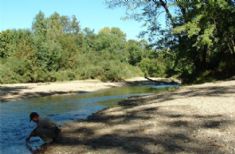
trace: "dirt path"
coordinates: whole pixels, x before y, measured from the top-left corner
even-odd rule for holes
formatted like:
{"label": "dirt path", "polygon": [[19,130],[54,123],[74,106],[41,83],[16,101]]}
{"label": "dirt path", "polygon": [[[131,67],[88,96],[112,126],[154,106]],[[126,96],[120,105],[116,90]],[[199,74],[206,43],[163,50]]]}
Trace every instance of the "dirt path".
{"label": "dirt path", "polygon": [[120,103],[120,107],[107,109],[90,116],[88,120],[74,122],[64,125],[61,140],[56,144],[50,146],[46,152],[48,154],[57,154],[61,153],[66,154],[91,153],[110,154],[121,153],[139,153],[143,154],[156,153],[214,153],[212,154],[228,153],[235,154],[235,81],[226,81],[220,82],[184,87],[177,91],[142,97],[134,97]]}

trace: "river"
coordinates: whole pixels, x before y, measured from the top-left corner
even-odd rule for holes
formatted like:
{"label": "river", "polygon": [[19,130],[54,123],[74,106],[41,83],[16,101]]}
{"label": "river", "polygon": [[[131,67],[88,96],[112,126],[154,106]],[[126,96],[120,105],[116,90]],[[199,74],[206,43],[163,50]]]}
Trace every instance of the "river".
{"label": "river", "polygon": [[56,122],[61,125],[65,122],[71,121],[73,120],[84,119],[91,114],[107,107],[116,106],[118,101],[125,99],[131,96],[142,95],[147,95],[152,93],[156,93],[160,90],[166,89],[168,87],[175,87],[175,85],[147,85],[145,86],[134,86],[114,88],[88,93],[73,95],[53,96],[32,98],[30,99],[26,99],[4,103],[0,103],[0,153],[7,154],[29,154],[30,152],[25,145],[25,139],[32,129],[35,128],[35,124],[29,121],[29,113],[33,111],[39,112],[41,116],[46,117]]}

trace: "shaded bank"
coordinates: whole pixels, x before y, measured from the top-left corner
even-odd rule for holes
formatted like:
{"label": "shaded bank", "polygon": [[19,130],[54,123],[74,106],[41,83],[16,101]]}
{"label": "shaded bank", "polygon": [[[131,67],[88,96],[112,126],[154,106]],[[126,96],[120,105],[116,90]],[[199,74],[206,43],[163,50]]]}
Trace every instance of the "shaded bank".
{"label": "shaded bank", "polygon": [[111,108],[95,113],[86,120],[69,123],[63,126],[63,133],[59,142],[49,147],[45,153],[51,154],[56,153],[235,153],[235,81],[226,81],[185,87],[173,92],[162,93],[149,96],[139,97],[133,97],[125,101],[120,102],[120,107]]}

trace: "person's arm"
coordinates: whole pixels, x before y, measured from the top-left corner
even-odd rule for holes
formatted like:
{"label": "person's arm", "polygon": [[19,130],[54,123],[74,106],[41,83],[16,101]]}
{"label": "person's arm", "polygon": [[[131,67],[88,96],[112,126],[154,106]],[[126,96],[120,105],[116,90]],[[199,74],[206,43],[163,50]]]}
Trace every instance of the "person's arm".
{"label": "person's arm", "polygon": [[26,139],[27,143],[29,141],[31,137],[36,136],[36,129],[38,128],[35,128]]}

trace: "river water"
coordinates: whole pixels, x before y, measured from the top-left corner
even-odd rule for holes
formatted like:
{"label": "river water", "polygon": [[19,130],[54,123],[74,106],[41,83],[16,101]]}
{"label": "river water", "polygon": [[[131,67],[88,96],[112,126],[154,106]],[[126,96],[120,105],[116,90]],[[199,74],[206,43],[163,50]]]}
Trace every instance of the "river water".
{"label": "river water", "polygon": [[30,152],[26,147],[25,143],[25,139],[32,129],[35,128],[35,123],[29,122],[29,118],[28,116],[30,112],[35,111],[39,113],[43,117],[47,117],[57,123],[62,125],[64,122],[81,119],[85,119],[85,118],[93,113],[106,107],[116,106],[118,101],[125,99],[131,96],[142,95],[146,95],[158,92],[161,88],[161,90],[166,89],[166,87],[173,87],[176,85],[162,85],[158,86],[154,85],[150,85],[146,86],[134,86],[115,88],[108,89],[95,92],[72,95],[55,96],[41,97],[21,100],[4,103],[0,103],[0,154],[29,154]]}

